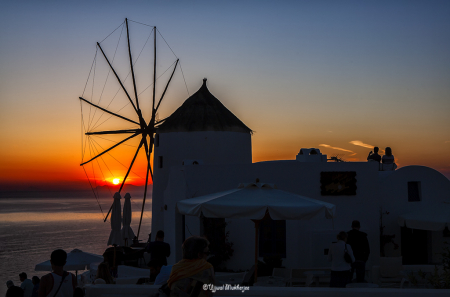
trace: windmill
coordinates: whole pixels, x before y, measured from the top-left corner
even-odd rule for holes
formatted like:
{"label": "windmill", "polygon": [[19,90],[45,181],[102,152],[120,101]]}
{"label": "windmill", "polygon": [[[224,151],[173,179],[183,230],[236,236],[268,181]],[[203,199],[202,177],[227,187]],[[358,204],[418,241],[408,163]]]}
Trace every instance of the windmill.
{"label": "windmill", "polygon": [[[141,107],[136,82],[134,66],[137,60],[133,61],[132,52],[130,42],[129,20],[126,19],[113,33],[121,26],[122,30],[119,41],[125,26],[127,39],[129,66],[131,75],[133,92],[128,92],[124,82],[129,76],[124,79],[120,77],[118,73],[113,66],[114,58],[108,57],[101,45],[106,38],[101,42],[97,42],[96,47],[96,54],[93,64],[97,64],[96,60],[98,49],[109,67],[107,79],[108,79],[110,72],[120,86],[121,91],[126,97],[127,101],[127,105],[131,106],[132,111],[131,116],[124,116],[120,111],[113,111],[109,104],[105,107],[100,106],[100,104],[84,98],[83,96],[79,97],[82,111],[82,128],[84,136],[89,137],[98,136],[119,136],[123,139],[108,148],[92,149],[93,142],[87,142],[82,143],[82,160],[81,164],[87,176],[85,167],[99,161],[113,150],[123,145],[133,139],[138,140],[138,144],[131,161],[127,167],[127,171],[122,180],[118,192],[121,192],[131,172],[140,151],[144,150],[146,163],[144,193],[137,237],[139,237],[147,194],[147,187],[150,177],[153,181],[153,171],[150,162],[154,144],[154,136],[157,128],[164,120],[157,120],[157,113],[164,98],[167,90],[177,68],[179,60],[174,53],[176,60],[170,67],[174,66],[158,101],[156,97],[156,52],[156,39],[157,31],[156,26],[153,26],[147,42],[153,32],[153,87],[150,119],[145,119]],[[106,114],[111,118],[120,119],[123,123],[132,124],[133,128],[119,129],[98,130],[99,125],[86,125],[83,115],[83,106],[87,106],[90,108],[89,113],[89,121],[92,122],[91,118],[98,112]],[[87,159],[83,152],[91,145],[91,154]],[[112,209],[112,205],[103,220],[106,221]],[[93,190],[94,190],[91,180],[88,175],[89,181]],[[94,77],[91,82],[94,84]],[[95,76],[95,67],[93,72]],[[94,112],[90,111],[94,108]],[[88,80],[91,75],[91,71]]]}

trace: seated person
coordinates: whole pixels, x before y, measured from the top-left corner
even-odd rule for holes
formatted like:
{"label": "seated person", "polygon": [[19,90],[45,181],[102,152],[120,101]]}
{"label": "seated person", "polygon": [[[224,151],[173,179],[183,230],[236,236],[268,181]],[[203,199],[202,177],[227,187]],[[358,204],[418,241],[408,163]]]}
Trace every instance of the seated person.
{"label": "seated person", "polygon": [[183,258],[181,261],[173,265],[171,273],[168,282],[168,286],[171,290],[170,295],[171,297],[178,296],[184,296],[187,294],[193,296],[212,296],[212,290],[203,290],[203,284],[214,284],[215,282],[213,266],[205,260],[209,254],[208,242],[205,238],[193,236],[185,240],[182,246]]}
{"label": "seated person", "polygon": [[108,263],[104,262],[103,262],[98,265],[96,279],[95,277],[94,283],[97,284],[103,284],[103,280],[105,284],[114,284],[114,280],[112,276],[111,275]]}
{"label": "seated person", "polygon": [[394,162],[394,156],[392,155],[392,151],[390,147],[386,147],[385,151],[385,155],[382,158],[382,163],[385,164],[393,164]]}
{"label": "seated person", "polygon": [[22,288],[12,285],[14,286],[10,286],[7,291],[5,297],[23,297],[24,295],[24,290]]}
{"label": "seated person", "polygon": [[379,164],[381,160],[381,156],[378,153],[379,149],[378,147],[374,147],[374,154],[371,150],[367,158],[368,161],[377,161]]}

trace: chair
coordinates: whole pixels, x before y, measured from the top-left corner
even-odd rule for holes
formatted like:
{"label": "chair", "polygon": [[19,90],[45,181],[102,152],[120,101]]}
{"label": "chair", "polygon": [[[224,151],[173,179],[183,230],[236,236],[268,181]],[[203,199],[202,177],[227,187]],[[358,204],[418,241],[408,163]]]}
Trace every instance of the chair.
{"label": "chair", "polygon": [[291,275],[292,271],[291,269],[283,268],[273,268],[272,276],[275,277],[282,277],[286,283],[286,286],[291,286]]}
{"label": "chair", "polygon": [[253,277],[255,270],[255,266],[253,265],[250,269],[249,271],[246,271],[243,277],[242,284],[243,286],[247,286],[251,284],[253,284]]}

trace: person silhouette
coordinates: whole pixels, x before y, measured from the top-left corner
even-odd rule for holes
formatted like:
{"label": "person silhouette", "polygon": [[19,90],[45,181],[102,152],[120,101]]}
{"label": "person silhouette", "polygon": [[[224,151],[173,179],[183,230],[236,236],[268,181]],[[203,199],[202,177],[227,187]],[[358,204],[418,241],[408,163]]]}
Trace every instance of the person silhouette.
{"label": "person silhouette", "polygon": [[390,147],[386,147],[385,150],[385,155],[383,155],[382,159],[382,163],[385,164],[393,164],[395,159],[392,153],[392,151]]}
{"label": "person silhouette", "polygon": [[381,156],[378,153],[379,149],[378,147],[374,147],[374,152],[370,151],[368,156],[367,159],[369,161],[377,161],[379,164],[381,160]]}

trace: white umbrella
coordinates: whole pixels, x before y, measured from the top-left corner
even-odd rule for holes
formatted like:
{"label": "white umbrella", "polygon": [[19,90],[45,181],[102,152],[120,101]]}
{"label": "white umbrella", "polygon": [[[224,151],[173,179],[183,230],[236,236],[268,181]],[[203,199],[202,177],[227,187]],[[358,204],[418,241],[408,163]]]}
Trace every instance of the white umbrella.
{"label": "white umbrella", "polygon": [[130,226],[132,218],[131,202],[130,199],[131,197],[129,193],[126,193],[124,197],[125,199],[123,210],[123,226],[121,231],[123,240],[124,240],[126,244],[132,241],[132,240],[135,236],[134,232]]}
{"label": "white umbrella", "polygon": [[417,211],[398,216],[398,223],[401,227],[405,226],[412,229],[416,229],[434,231],[440,231],[444,230],[446,226],[450,228],[450,202],[445,201],[440,203],[428,206],[422,207]]}
{"label": "white umbrella", "polygon": [[255,283],[257,279],[258,245],[259,222],[267,215],[276,220],[307,220],[317,218],[333,218],[335,214],[335,205],[303,196],[281,190],[277,190],[275,184],[259,183],[244,183],[239,185],[237,189],[216,193],[194,198],[181,200],[177,204],[178,211],[182,214],[187,215],[203,216],[211,218],[243,218],[252,219],[255,223]]}
{"label": "white umbrella", "polygon": [[335,209],[335,205],[314,199],[281,190],[277,190],[275,185],[264,183],[242,183],[235,189],[194,198],[182,200],[177,203],[177,207],[180,213],[190,215],[201,216],[202,213],[205,217],[216,218],[243,218],[261,220],[265,215],[267,211],[273,220],[307,220],[315,218],[330,218],[334,217]]}
{"label": "white umbrella", "polygon": [[[71,252],[67,254],[67,260],[64,266],[64,270],[76,270],[74,271],[90,269],[90,264],[96,262],[103,262],[103,256],[95,254],[84,252],[78,249],[71,250]],[[50,260],[40,263],[35,266],[35,271],[52,271]]]}
{"label": "white umbrella", "polygon": [[111,216],[111,231],[109,239],[107,245],[123,245],[123,242],[121,234],[121,205],[120,200],[121,198],[120,193],[116,192],[114,195],[114,199]]}

